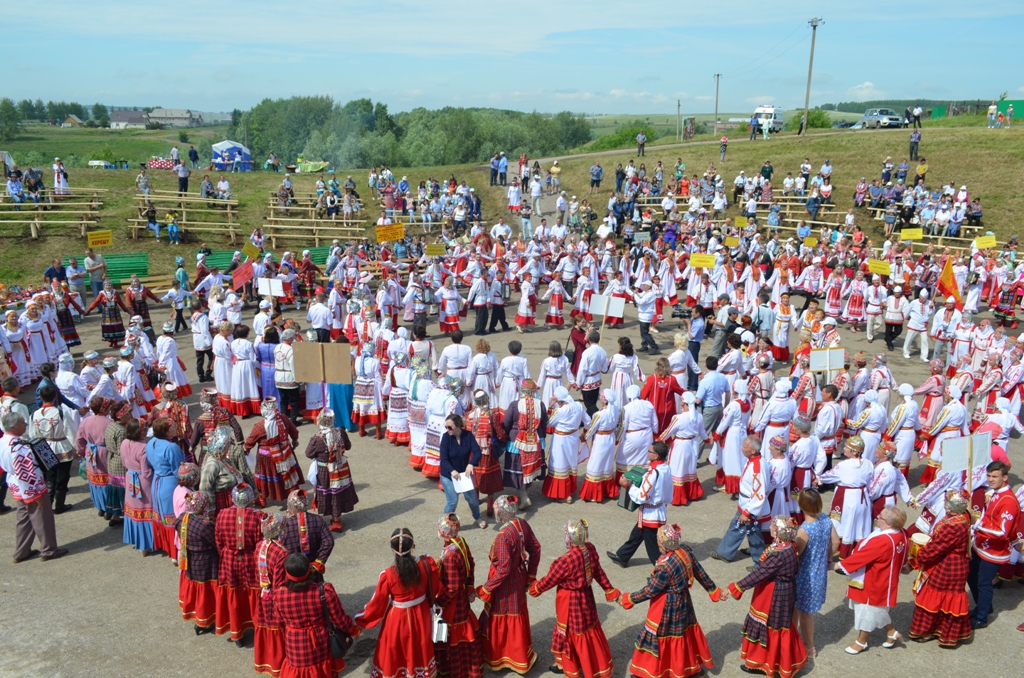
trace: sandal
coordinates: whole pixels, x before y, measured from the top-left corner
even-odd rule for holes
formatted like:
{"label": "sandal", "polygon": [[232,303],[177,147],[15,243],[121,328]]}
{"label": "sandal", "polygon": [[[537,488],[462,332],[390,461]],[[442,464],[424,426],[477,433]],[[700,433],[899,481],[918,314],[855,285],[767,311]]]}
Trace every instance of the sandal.
{"label": "sandal", "polygon": [[[856,640],[854,640],[852,645],[845,648],[845,652],[852,655],[856,655],[861,653],[866,650],[868,646],[867,644],[863,644]],[[855,646],[860,649],[854,649],[854,645]]]}
{"label": "sandal", "polygon": [[484,520],[483,519],[479,520],[477,524],[479,529],[485,529],[488,527],[488,523]]}
{"label": "sandal", "polygon": [[894,647],[898,642],[902,640],[902,635],[897,631],[891,636],[887,636],[887,642],[883,643],[882,646],[883,648],[890,649]]}

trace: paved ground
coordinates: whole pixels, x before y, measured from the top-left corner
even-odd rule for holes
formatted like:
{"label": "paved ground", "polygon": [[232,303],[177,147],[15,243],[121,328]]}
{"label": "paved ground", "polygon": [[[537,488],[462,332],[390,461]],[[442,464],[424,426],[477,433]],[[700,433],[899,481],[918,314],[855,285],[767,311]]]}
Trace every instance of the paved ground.
{"label": "paved ground", "polygon": [[[104,676],[249,675],[252,649],[237,649],[222,637],[194,637],[190,623],[181,622],[177,606],[178,573],[165,556],[145,558],[121,543],[121,531],[111,529],[90,509],[85,482],[74,476],[70,498],[78,508],[57,518],[59,539],[71,552],[67,558],[49,563],[30,561],[13,567],[7,559],[13,550],[14,514],[0,517],[0,586],[5,652],[0,653],[0,676]],[[444,503],[437,486],[407,467],[407,452],[375,440],[356,438],[349,458],[361,503],[347,519],[325,573],[340,591],[346,610],[353,615],[368,601],[378,573],[391,563],[387,540],[393,528],[406,525],[418,537],[417,552],[438,554],[435,523]],[[842,651],[851,641],[852,612],[846,608],[844,579],[830,575],[827,604],[818,619],[816,674],[829,676],[850,668],[887,676],[932,670],[941,662],[960,675],[983,667],[993,676],[1019,675],[1022,636],[1013,628],[1024,619],[1020,609],[1024,587],[1014,582],[997,591],[995,621],[970,644],[954,652],[941,651],[935,644],[901,646],[888,652],[880,648],[881,634],[873,636],[871,650],[854,658]],[[616,548],[627,535],[633,518],[613,503],[564,505],[546,502],[534,488],[534,506],[526,515],[543,545],[541,572],[563,551],[563,525],[568,518],[583,517],[591,523],[591,538],[601,553]],[[727,496],[710,492],[714,473],[705,463],[698,471],[708,497],[687,507],[670,508],[669,519],[684,526],[684,537],[721,587],[744,576],[750,562],[724,564],[709,558],[735,509]],[[700,591],[695,592],[696,610],[716,661],[715,675],[739,676],[740,633],[749,600],[712,605]],[[634,640],[644,619],[644,609],[629,611],[600,602],[600,614],[616,660],[616,676],[624,676]],[[543,674],[553,658],[547,648],[554,617],[554,595],[529,601],[538,661],[532,675]],[[503,358],[508,340],[521,339],[535,373],[550,340],[566,341],[565,330],[518,335],[513,332],[489,337],[497,355]],[[650,567],[637,557],[626,571],[606,561],[612,583],[624,590],[637,590],[645,583]],[[493,525],[486,530],[468,529],[465,534],[477,560],[478,584],[486,574],[488,549],[495,532]],[[347,673],[369,674],[375,631],[356,642]],[[927,372],[919,359],[905,361],[899,353],[889,361],[897,378],[919,384]],[[894,623],[906,634],[912,613],[911,576],[903,577]],[[87,349],[100,349],[98,319],[90,318],[80,327]],[[622,334],[639,339],[632,308],[625,328],[607,334],[606,347]],[[180,337],[181,354],[194,375],[190,336]],[[862,335],[843,334],[851,351],[869,348]],[[300,451],[316,428],[307,425],[301,428]],[[1021,462],[1021,442],[1013,441],[1010,456]],[[645,356],[640,359],[645,371],[653,369],[653,360]],[[469,513],[463,502],[459,510],[468,523]],[[664,345],[671,335],[664,331],[658,338]],[[255,419],[242,422],[247,433]]]}

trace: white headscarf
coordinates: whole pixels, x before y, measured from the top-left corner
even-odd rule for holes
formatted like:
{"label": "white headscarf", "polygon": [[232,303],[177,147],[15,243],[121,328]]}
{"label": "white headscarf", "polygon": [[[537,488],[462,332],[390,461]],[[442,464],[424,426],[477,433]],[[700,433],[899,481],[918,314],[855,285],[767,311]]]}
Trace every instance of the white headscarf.
{"label": "white headscarf", "polygon": [[264,401],[261,406],[261,413],[263,417],[265,432],[267,439],[275,438],[278,434],[277,409],[277,403]]}

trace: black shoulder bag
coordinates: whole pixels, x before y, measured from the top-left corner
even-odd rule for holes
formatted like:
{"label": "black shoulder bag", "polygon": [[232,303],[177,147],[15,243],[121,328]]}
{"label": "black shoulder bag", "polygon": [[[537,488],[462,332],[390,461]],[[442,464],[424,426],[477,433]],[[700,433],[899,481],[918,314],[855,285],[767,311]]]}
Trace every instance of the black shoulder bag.
{"label": "black shoulder bag", "polygon": [[320,582],[319,587],[319,594],[328,635],[328,644],[331,654],[335,658],[343,658],[355,642],[352,636],[334,627],[331,621],[327,605],[324,584]]}

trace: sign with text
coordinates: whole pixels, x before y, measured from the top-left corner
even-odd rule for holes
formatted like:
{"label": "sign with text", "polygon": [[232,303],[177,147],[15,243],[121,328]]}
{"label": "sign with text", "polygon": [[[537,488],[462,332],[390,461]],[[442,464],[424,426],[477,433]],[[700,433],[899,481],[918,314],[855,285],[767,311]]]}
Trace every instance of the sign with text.
{"label": "sign with text", "polygon": [[717,263],[717,259],[715,255],[711,254],[691,254],[689,261],[692,268],[704,268],[713,269]]}
{"label": "sign with text", "polygon": [[253,279],[254,275],[253,270],[253,261],[246,261],[233,271],[231,276],[233,289],[237,290]]}
{"label": "sign with text", "polygon": [[112,230],[103,230],[101,231],[95,231],[87,233],[87,244],[89,248],[106,247],[111,246],[113,243]]}
{"label": "sign with text", "polygon": [[874,259],[867,259],[869,273],[887,276],[890,275],[891,271],[890,265],[887,261]]}
{"label": "sign with text", "polygon": [[634,242],[640,243],[649,241],[651,238],[651,234],[648,232],[636,232],[634,235]]}
{"label": "sign with text", "polygon": [[903,229],[900,234],[900,239],[904,241],[923,240],[923,229],[919,228],[913,228],[911,229]]}
{"label": "sign with text", "polygon": [[986,249],[993,248],[997,247],[996,237],[993,235],[991,236],[984,236],[976,238],[975,244],[978,249]]}
{"label": "sign with text", "polygon": [[744,228],[748,225],[748,217],[742,216],[735,218],[735,224],[737,227]]}
{"label": "sign with text", "polygon": [[392,224],[390,225],[380,225],[376,226],[376,237],[378,243],[402,240],[405,236],[405,227],[401,224]]}
{"label": "sign with text", "polygon": [[446,245],[442,243],[438,243],[436,244],[427,244],[425,250],[427,256],[446,256]]}
{"label": "sign with text", "polygon": [[250,259],[255,260],[260,257],[261,251],[259,247],[250,242],[246,242],[243,246],[241,250],[242,254]]}
{"label": "sign with text", "polygon": [[817,238],[813,236],[809,236],[803,239],[803,245],[809,248],[815,248],[817,245]]}
{"label": "sign with text", "polygon": [[735,236],[726,237],[724,242],[725,246],[731,248],[739,246],[739,238]]}

